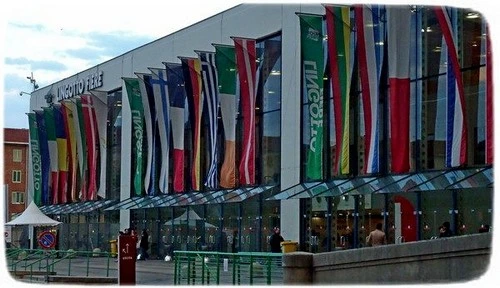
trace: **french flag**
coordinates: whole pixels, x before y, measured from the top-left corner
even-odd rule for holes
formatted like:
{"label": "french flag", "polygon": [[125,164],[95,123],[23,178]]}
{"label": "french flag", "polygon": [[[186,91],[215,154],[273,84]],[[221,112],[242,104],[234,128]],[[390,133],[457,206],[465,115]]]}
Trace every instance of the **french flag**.
{"label": "french flag", "polygon": [[466,138],[467,132],[467,128],[465,120],[465,106],[464,91],[457,51],[453,37],[453,31],[450,19],[445,7],[435,7],[434,10],[445,40],[448,49],[448,91],[447,95],[446,152],[446,167],[458,167],[466,163],[467,143]]}
{"label": "french flag", "polygon": [[388,45],[388,64],[389,82],[390,112],[390,125],[391,169],[393,172],[400,173],[408,172],[410,168],[410,154],[409,150],[410,144],[409,134],[410,128],[410,79],[409,75],[410,71],[410,41],[411,11],[406,7],[392,6],[394,7],[387,7],[388,31],[387,37]]}

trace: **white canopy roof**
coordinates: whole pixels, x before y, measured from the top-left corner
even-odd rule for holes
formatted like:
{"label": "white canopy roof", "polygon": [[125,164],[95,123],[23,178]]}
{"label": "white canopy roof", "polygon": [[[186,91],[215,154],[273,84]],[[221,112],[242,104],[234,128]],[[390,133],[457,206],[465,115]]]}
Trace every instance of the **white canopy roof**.
{"label": "white canopy roof", "polygon": [[21,225],[44,226],[53,226],[61,224],[61,222],[52,219],[44,214],[40,210],[34,202],[31,202],[24,212],[13,220],[4,224],[10,226]]}
{"label": "white canopy roof", "polygon": [[[190,209],[189,208],[189,212],[185,211],[183,214],[176,218],[172,220],[166,221],[164,225],[172,225],[172,221],[174,225],[179,225],[186,224],[189,217],[189,221],[188,225],[191,226],[195,226],[197,220],[203,220],[194,210]],[[208,228],[215,228],[217,227],[207,222],[205,222],[205,227]]]}

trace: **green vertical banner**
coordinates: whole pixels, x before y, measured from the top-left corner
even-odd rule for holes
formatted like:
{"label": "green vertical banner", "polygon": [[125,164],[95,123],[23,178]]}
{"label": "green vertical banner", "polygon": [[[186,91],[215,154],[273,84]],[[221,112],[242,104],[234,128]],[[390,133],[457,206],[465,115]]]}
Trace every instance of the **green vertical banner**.
{"label": "green vertical banner", "polygon": [[323,173],[323,148],[324,150],[323,131],[323,112],[324,108],[323,101],[323,81],[324,61],[322,24],[324,16],[320,15],[303,14],[297,13],[300,20],[301,42],[301,60],[303,101],[306,111],[303,111],[304,119],[304,141],[307,146],[305,175],[307,180],[318,180],[322,179]]}
{"label": "green vertical banner", "polygon": [[30,143],[31,149],[32,168],[33,182],[33,200],[38,207],[42,205],[41,199],[42,187],[42,180],[41,157],[39,143],[38,130],[35,113],[27,113],[29,122]]}
{"label": "green vertical banner", "polygon": [[132,154],[134,158],[132,159],[133,175],[133,191],[136,196],[142,196],[143,186],[143,143],[144,121],[144,112],[139,80],[138,78],[123,78],[125,84],[131,111],[132,123]]}

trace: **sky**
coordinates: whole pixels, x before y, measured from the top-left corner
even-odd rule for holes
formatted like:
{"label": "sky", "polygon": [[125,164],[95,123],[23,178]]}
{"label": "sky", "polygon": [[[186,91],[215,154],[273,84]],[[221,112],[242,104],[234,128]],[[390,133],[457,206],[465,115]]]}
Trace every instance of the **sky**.
{"label": "sky", "polygon": [[[0,85],[0,89],[4,94],[0,103],[3,107],[3,127],[12,128],[28,128],[28,121],[25,113],[29,112],[29,93],[33,91],[34,83],[28,77],[32,78],[40,88],[68,77],[145,44],[235,6],[241,3],[234,0],[212,1],[161,1],[151,0],[146,3],[138,1],[108,1],[96,0],[74,1],[55,0],[47,1],[25,0],[15,0],[2,7],[1,28],[2,42],[1,47],[4,60],[2,72],[4,80]],[[497,9],[490,9],[491,5],[485,0],[474,1],[470,0],[456,0],[450,5],[475,8],[486,16]],[[245,3],[310,3],[314,1],[245,1]],[[384,1],[374,3],[406,4],[412,1]],[[422,4],[435,4],[435,1],[421,0]],[[354,1],[343,1],[337,3],[345,3]],[[497,19],[493,16],[486,19]],[[441,1],[444,5],[449,1]]]}
{"label": "sky", "polygon": [[215,1],[149,1],[145,3],[138,1],[108,1],[96,0],[74,1],[55,0],[47,1],[23,0],[19,1],[9,1],[9,5],[2,8],[2,53],[4,59],[3,68],[3,128],[28,128],[28,121],[25,113],[29,113],[29,93],[33,91],[34,83],[26,77],[32,77],[41,88],[110,59],[235,6],[240,4],[235,0]]}

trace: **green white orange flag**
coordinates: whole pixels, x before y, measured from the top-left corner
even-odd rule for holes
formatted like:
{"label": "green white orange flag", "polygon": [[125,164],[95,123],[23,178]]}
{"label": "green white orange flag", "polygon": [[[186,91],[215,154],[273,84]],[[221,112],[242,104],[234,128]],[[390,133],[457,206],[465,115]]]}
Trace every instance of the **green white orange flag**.
{"label": "green white orange flag", "polygon": [[232,188],[236,187],[236,164],[235,151],[237,103],[236,98],[237,89],[235,48],[233,46],[225,45],[213,44],[216,50],[215,58],[219,83],[219,94],[222,119],[225,137],[224,154],[224,159],[220,173],[220,186],[224,188]]}
{"label": "green white orange flag", "polygon": [[321,180],[323,173],[323,151],[324,147],[323,134],[324,111],[323,106],[323,70],[324,62],[322,22],[322,15],[303,14],[297,13],[300,20],[301,42],[301,52],[302,82],[303,92],[302,97],[305,109],[304,114],[304,122],[308,127],[303,131],[304,136],[303,140],[305,145],[307,146],[305,176],[307,181],[314,180]]}

